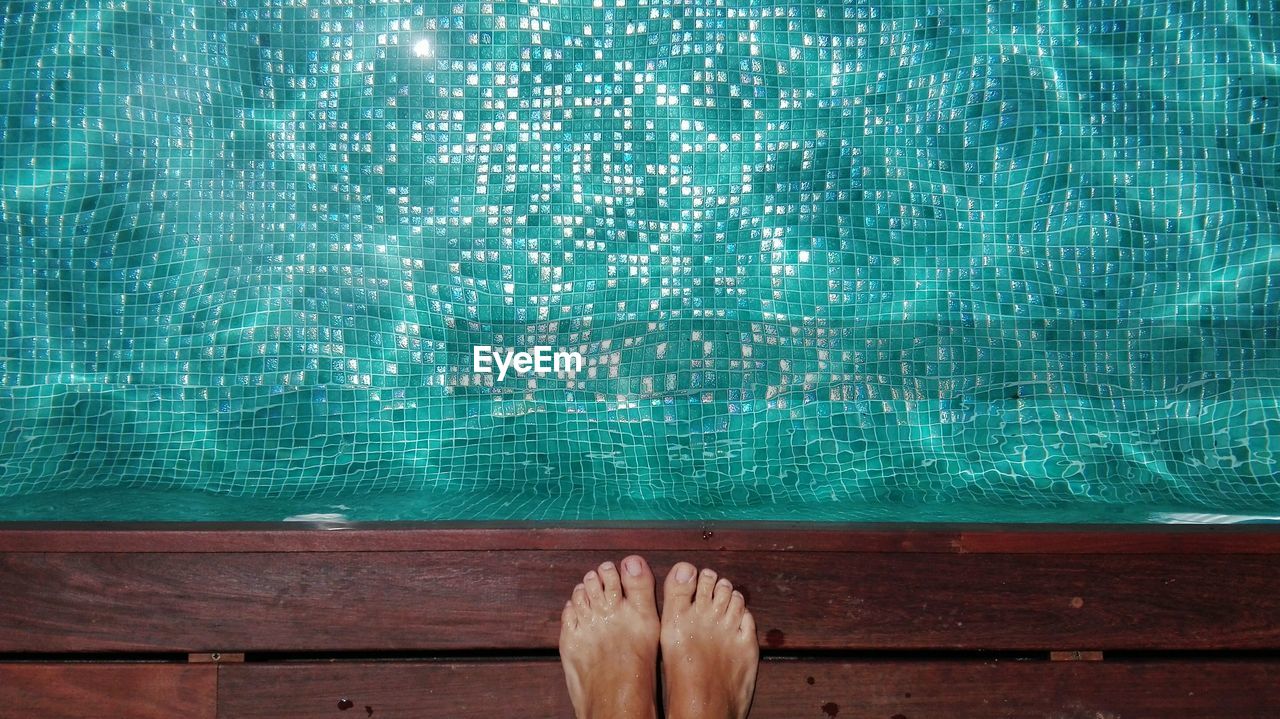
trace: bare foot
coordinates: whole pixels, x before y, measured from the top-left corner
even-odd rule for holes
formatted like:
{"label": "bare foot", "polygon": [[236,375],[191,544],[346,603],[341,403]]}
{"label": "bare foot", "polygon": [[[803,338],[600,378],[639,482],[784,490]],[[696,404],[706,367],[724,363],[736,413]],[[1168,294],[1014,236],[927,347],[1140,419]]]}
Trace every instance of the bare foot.
{"label": "bare foot", "polygon": [[759,655],[755,624],[752,615],[746,610],[744,597],[726,579],[719,579],[713,570],[704,568],[700,574],[690,563],[680,562],[673,567],[666,578],[661,623],[661,644],[668,719],[745,719],[754,691]]}
{"label": "bare foot", "polygon": [[577,719],[655,719],[657,715],[656,698],[656,666],[658,646],[659,620],[655,604],[654,578],[646,562],[635,555],[623,559],[621,572],[611,561],[586,574],[564,607],[559,647],[569,692]]}

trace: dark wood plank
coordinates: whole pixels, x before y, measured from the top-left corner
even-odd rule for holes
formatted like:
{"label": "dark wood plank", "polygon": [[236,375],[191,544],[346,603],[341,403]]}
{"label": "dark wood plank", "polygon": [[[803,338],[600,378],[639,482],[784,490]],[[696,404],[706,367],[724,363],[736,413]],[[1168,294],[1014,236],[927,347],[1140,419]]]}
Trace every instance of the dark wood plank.
{"label": "dark wood plank", "polygon": [[[0,554],[0,651],[348,651],[554,648],[561,605],[582,573],[604,559],[620,559],[622,551],[155,554]],[[877,649],[1280,649],[1280,577],[1274,557],[1249,555],[1082,555],[748,552],[646,552],[660,576],[680,558],[717,568],[746,592],[766,647],[794,650],[830,648]]]}
{"label": "dark wood plank", "polygon": [[562,672],[557,661],[405,662],[350,662],[228,665],[219,668],[219,719],[315,719],[325,717],[361,719],[408,717],[446,717],[453,719],[506,717],[566,719],[573,716]]}
{"label": "dark wood plank", "polygon": [[616,550],[864,552],[1122,554],[1183,553],[1280,554],[1280,527],[1261,525],[1203,527],[1195,526],[879,525],[767,523],[621,523],[576,525],[444,523],[430,524],[404,523],[321,525],[290,523],[254,524],[142,524],[64,525],[53,523],[24,525],[0,523],[0,552],[311,552],[334,551]]}
{"label": "dark wood plank", "polygon": [[307,719],[326,718],[376,719],[403,716],[446,716],[450,719],[491,719],[495,716],[519,716],[524,719],[554,716],[559,719],[571,718],[573,713],[558,661],[468,661],[464,663],[413,661],[336,661],[328,663],[258,664],[225,665],[219,669],[218,719]]}
{"label": "dark wood plank", "polygon": [[[1205,661],[1201,662],[1008,662],[894,660],[853,662],[766,661],[761,668],[751,719],[794,719],[801,717],[852,719],[1112,719],[1177,717],[1181,719],[1273,719],[1280,702],[1280,662]],[[220,719],[307,719],[352,716],[362,719],[409,716],[478,719],[515,714],[530,719],[572,716],[560,668],[554,661],[509,663],[352,663],[222,666],[220,677]]]}
{"label": "dark wood plank", "polygon": [[1167,719],[1274,719],[1280,696],[1280,659],[1266,662],[1226,661],[1070,662],[1025,661],[905,661],[824,663],[804,662],[764,663],[751,719],[793,719],[797,717],[836,717],[843,719]]}
{"label": "dark wood plank", "polygon": [[212,719],[216,714],[217,677],[215,665],[198,666],[156,663],[0,663],[0,719],[101,719],[105,717],[127,717],[131,719]]}

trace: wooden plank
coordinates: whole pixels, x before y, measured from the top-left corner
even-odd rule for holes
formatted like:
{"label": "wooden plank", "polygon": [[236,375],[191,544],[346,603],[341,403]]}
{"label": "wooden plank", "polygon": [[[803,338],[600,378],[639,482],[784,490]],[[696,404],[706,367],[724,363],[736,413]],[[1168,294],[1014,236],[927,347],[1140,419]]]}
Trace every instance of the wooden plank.
{"label": "wooden plank", "polygon": [[[761,668],[751,719],[794,719],[801,717],[852,719],[1118,719],[1122,717],[1177,717],[1181,719],[1273,719],[1280,702],[1280,662],[1204,661],[1200,662],[1086,663],[944,661],[891,660],[851,662],[765,661]],[[223,719],[309,719],[345,715],[360,719],[409,716],[479,719],[515,713],[526,719],[572,716],[559,664],[549,661],[438,663],[402,662],[222,666],[220,671],[219,716]]]}
{"label": "wooden plank", "polygon": [[1280,662],[1210,661],[1093,662],[1060,662],[1026,661],[977,662],[957,661],[923,662],[902,661],[822,664],[806,663],[765,664],[759,679],[756,706],[750,719],[792,719],[802,717],[853,719],[1136,719],[1148,718],[1209,719],[1274,719],[1280,696]]}
{"label": "wooden plank", "polygon": [[220,667],[219,719],[279,719],[328,717],[358,719],[409,717],[444,717],[462,719],[516,716],[526,719],[549,717],[563,719],[573,716],[562,671],[557,661],[407,662],[347,662],[227,665]]}
{"label": "wooden plank", "polygon": [[105,717],[127,717],[131,719],[212,719],[216,714],[217,677],[215,665],[199,667],[180,664],[146,663],[2,663],[0,667],[0,719],[25,719],[36,717],[43,719],[101,719]]}
{"label": "wooden plank", "polygon": [[356,551],[601,550],[866,552],[1120,554],[1188,553],[1280,554],[1280,527],[1264,525],[1200,526],[880,525],[762,523],[620,523],[549,525],[544,524],[404,523],[317,525],[290,523],[246,524],[0,524],[0,552],[299,552]]}
{"label": "wooden plank", "polygon": [[[156,554],[0,554],[0,652],[172,651],[189,652],[541,649],[555,648],[561,605],[583,573],[604,559],[620,559],[622,551]],[[1246,555],[1081,555],[747,552],[646,552],[659,576],[681,558],[718,569],[746,593],[766,647],[777,649],[1280,649],[1280,577],[1274,557]]]}

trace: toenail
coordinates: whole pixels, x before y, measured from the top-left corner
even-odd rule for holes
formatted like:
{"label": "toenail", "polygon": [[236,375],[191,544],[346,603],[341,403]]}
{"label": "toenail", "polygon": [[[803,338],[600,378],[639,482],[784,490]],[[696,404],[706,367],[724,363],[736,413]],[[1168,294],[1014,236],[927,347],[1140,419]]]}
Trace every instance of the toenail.
{"label": "toenail", "polygon": [[678,568],[675,577],[678,582],[688,582],[694,575],[694,568],[686,564]]}
{"label": "toenail", "polygon": [[586,574],[584,578],[585,581],[591,581],[597,578],[596,572],[592,571]]}
{"label": "toenail", "polygon": [[601,565],[600,569],[604,572],[610,572],[615,571],[615,567],[612,562],[606,561]]}
{"label": "toenail", "polygon": [[639,576],[641,573],[641,566],[639,560],[635,558],[630,558],[624,561],[624,566],[628,574],[632,576]]}
{"label": "toenail", "polygon": [[714,570],[708,568],[702,571],[703,575],[710,578],[715,576]]}

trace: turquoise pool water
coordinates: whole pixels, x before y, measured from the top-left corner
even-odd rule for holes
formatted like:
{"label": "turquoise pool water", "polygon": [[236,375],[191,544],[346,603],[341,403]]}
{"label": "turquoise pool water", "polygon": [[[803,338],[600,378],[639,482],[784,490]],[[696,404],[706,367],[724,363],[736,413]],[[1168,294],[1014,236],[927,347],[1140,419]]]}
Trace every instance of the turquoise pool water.
{"label": "turquoise pool water", "polygon": [[[149,2],[57,0],[6,4],[0,35],[0,216],[7,242],[0,260],[0,519],[272,519],[323,514],[355,519],[510,519],[703,518],[933,521],[1165,521],[1173,515],[1280,515],[1280,10],[1275,2],[964,2],[940,3],[569,0],[558,2]],[[576,353],[578,369],[502,377],[476,371],[475,347]]]}

